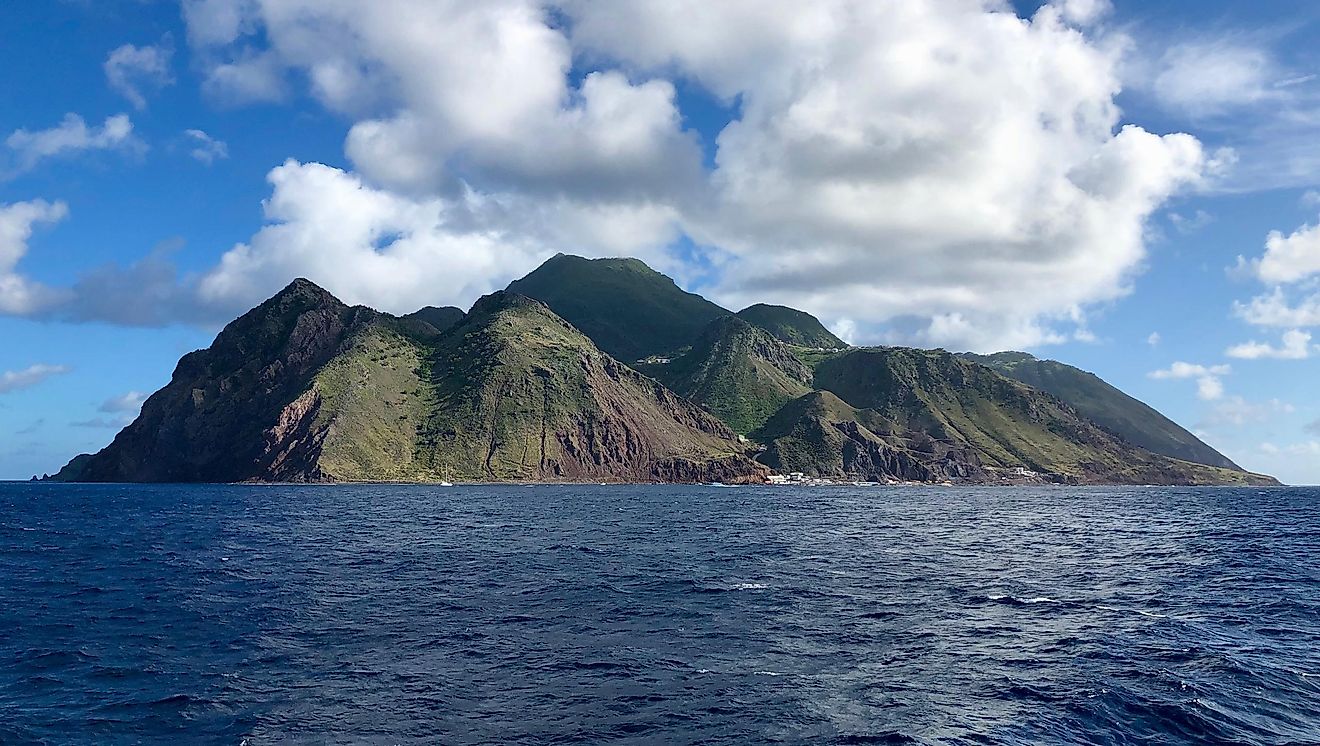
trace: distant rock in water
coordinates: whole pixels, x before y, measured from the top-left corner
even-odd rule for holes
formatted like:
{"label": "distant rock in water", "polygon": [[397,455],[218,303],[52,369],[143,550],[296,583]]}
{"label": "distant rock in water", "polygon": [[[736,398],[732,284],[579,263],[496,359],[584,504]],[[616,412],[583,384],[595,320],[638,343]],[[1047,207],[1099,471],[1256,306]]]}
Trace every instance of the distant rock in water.
{"label": "distant rock in water", "polygon": [[1270,477],[1245,472],[1158,413],[1087,373],[1018,353],[984,358],[905,348],[848,348],[813,317],[795,309],[758,304],[733,315],[634,259],[589,260],[560,254],[505,290],[480,298],[467,313],[453,307],[431,307],[400,317],[342,303],[325,290],[302,278],[225,327],[209,348],[183,356],[169,383],[146,400],[137,419],[99,453],[78,456],[49,479],[67,481],[220,482],[251,481],[367,481],[762,482],[774,470],[842,480],[1192,484],[1276,484]]}

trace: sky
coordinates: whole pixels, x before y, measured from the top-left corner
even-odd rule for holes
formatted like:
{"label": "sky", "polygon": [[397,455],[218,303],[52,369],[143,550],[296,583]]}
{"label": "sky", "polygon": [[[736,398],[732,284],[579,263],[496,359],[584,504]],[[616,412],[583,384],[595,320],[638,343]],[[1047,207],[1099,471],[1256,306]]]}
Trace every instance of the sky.
{"label": "sky", "polygon": [[809,310],[851,342],[983,351],[1021,349],[1088,369],[1180,422],[1245,467],[1295,483],[1320,484],[1320,8],[1307,0],[1250,3],[1176,0],[823,0],[813,3],[779,0],[376,0],[48,0],[0,5],[0,478],[54,472],[74,454],[101,449],[169,377],[180,355],[207,346],[222,325],[301,275],[348,301],[402,314],[426,305],[467,305],[559,253],[637,257],[732,310],[765,301]]}

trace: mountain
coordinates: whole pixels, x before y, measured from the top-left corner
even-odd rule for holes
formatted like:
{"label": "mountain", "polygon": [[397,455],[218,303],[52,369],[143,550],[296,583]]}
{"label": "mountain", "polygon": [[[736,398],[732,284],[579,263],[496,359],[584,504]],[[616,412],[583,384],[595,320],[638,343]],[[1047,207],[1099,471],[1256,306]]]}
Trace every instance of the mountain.
{"label": "mountain", "polygon": [[[904,348],[824,349],[831,338],[812,316],[780,307],[754,306],[734,316],[634,260],[590,260],[559,255],[511,286],[549,298],[545,302],[508,289],[483,297],[468,310],[431,307],[400,317],[345,304],[311,282],[300,279],[224,328],[209,348],[184,355],[167,385],[147,399],[138,418],[97,454],[78,456],[51,478],[68,481],[493,481],[761,482],[774,469],[839,479],[957,481],[975,483],[1274,484],[1194,449],[1205,446],[1147,407],[1080,370],[1019,354],[980,358]],[[628,356],[628,365],[609,353],[610,348]]]}
{"label": "mountain", "polygon": [[736,316],[724,316],[711,322],[687,352],[667,363],[641,367],[678,393],[696,402],[726,423],[736,432],[744,435],[759,427],[785,403],[810,391],[812,373],[784,344],[764,330],[755,327]]}
{"label": "mountain", "polygon": [[1098,426],[1059,399],[985,367],[942,350],[919,350],[903,348],[867,348],[851,350],[821,362],[815,369],[814,387],[832,392],[853,408],[870,410],[900,434],[922,433],[953,448],[971,448],[982,466],[991,469],[1024,469],[1064,481],[1085,483],[1211,484],[1232,483],[1271,484],[1270,478],[1173,459],[1141,449]]}
{"label": "mountain", "polygon": [[690,344],[712,320],[731,313],[700,296],[682,290],[669,278],[636,259],[590,259],[560,254],[547,261],[528,275],[510,284],[508,290],[543,302],[558,315],[580,330],[604,352],[628,363],[652,356],[671,354]]}
{"label": "mountain", "polygon": [[703,410],[599,351],[588,339],[539,302],[504,292],[481,299],[461,322],[440,335],[418,332],[415,322],[344,304],[309,281],[299,280],[223,329],[210,348],[184,356],[168,385],[148,398],[138,419],[101,452],[74,460],[60,478],[84,481],[436,481],[440,480],[635,481],[761,481],[767,469],[748,458],[734,433]]}
{"label": "mountain", "polygon": [[667,389],[598,350],[590,340],[540,302],[506,291],[479,299],[465,320],[440,342],[434,360],[434,404],[422,430],[421,456],[432,472],[458,479],[500,480],[681,481],[728,481],[760,478],[764,469],[742,454],[745,448],[725,425]]}
{"label": "mountain", "polygon": [[814,477],[874,481],[898,480],[915,481],[975,480],[990,481],[992,474],[982,467],[976,452],[964,444],[939,441],[922,432],[904,432],[876,411],[855,409],[829,391],[814,391],[788,403],[752,436],[768,446],[759,459],[782,473],[801,472]]}
{"label": "mountain", "polygon": [[735,315],[749,323],[766,331],[781,341],[796,346],[812,348],[837,349],[845,348],[849,346],[832,333],[815,317],[802,311],[783,306],[764,304],[755,304],[740,311]]}
{"label": "mountain", "polygon": [[1070,405],[1080,413],[1131,443],[1158,454],[1196,463],[1236,470],[1240,467],[1185,429],[1147,405],[1107,383],[1093,374],[1059,362],[1039,359],[1022,352],[1003,352],[990,355],[963,354],[965,358],[987,366],[1004,375],[1051,394]]}

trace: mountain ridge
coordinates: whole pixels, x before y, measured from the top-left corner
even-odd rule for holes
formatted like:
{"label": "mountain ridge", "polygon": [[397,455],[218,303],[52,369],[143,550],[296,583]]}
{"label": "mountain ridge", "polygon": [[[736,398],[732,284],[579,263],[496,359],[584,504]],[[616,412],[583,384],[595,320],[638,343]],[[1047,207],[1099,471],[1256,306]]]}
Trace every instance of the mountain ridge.
{"label": "mountain ridge", "polygon": [[[224,328],[209,348],[184,355],[168,385],[148,398],[138,418],[99,453],[75,457],[55,478],[100,481],[763,481],[775,469],[841,480],[912,481],[1210,484],[1272,484],[1275,480],[1228,466],[1197,463],[1140,447],[1061,397],[993,369],[972,356],[908,348],[830,348],[817,319],[795,309],[757,304],[760,326],[686,291],[637,260],[590,260],[561,254],[505,290],[481,297],[469,310],[431,306],[401,317],[349,305],[301,277]],[[1162,427],[1162,415],[1143,405],[1130,411]],[[987,363],[1023,365],[1027,357],[1003,355]],[[645,355],[622,362],[605,345]],[[1108,392],[1108,384],[1087,373],[1086,385]],[[1074,378],[1083,372],[1052,362]]]}

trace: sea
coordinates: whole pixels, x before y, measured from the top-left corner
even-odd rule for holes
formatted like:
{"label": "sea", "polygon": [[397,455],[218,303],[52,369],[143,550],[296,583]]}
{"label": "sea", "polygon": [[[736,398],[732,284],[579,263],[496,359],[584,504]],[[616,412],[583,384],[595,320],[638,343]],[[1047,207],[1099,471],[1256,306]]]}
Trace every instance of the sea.
{"label": "sea", "polygon": [[1320,744],[1320,489],[593,486],[165,486],[0,483],[0,744]]}

